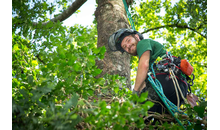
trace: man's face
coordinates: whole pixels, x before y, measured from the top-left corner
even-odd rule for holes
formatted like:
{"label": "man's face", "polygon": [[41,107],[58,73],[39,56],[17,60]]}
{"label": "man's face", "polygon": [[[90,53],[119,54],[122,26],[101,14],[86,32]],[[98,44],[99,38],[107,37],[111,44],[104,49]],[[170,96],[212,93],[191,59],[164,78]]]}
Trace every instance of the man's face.
{"label": "man's face", "polygon": [[137,55],[137,47],[136,49],[138,41],[140,41],[139,37],[136,33],[135,37],[137,38],[134,38],[134,37],[130,35],[125,37],[122,41],[121,43],[121,47],[127,52],[132,55],[135,56]]}

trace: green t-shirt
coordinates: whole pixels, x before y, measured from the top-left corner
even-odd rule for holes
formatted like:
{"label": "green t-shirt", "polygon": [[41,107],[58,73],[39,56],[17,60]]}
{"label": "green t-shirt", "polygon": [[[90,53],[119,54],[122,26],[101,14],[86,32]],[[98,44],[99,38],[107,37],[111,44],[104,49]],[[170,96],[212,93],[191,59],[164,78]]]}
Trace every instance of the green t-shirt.
{"label": "green t-shirt", "polygon": [[166,54],[166,50],[163,45],[158,42],[151,39],[144,39],[140,41],[139,41],[137,45],[137,53],[139,58],[140,60],[140,58],[144,52],[150,50],[150,60],[149,65],[150,65],[156,60],[159,55],[160,57]]}

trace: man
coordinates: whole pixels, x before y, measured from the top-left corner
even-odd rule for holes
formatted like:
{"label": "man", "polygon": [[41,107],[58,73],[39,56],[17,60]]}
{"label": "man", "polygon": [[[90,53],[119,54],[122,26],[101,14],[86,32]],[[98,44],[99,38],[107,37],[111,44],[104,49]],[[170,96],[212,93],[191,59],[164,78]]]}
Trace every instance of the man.
{"label": "man", "polygon": [[[109,46],[112,51],[121,51],[122,53],[126,52],[133,56],[138,56],[139,60],[138,67],[135,84],[133,91],[133,93],[140,94],[144,92],[148,91],[148,96],[147,98],[152,101],[156,101],[154,106],[148,110],[150,111],[157,112],[161,114],[164,113],[162,105],[160,104],[163,104],[156,92],[151,85],[147,79],[147,74],[152,63],[159,57],[165,57],[166,55],[166,49],[160,43],[150,39],[144,39],[142,35],[138,32],[134,30],[130,29],[119,29],[119,30],[112,34],[109,38]],[[156,77],[160,82],[163,88],[164,93],[169,100],[176,105],[178,104],[176,93],[172,79],[170,77],[169,73],[166,73],[162,71],[164,70],[158,71],[157,69],[155,70],[158,75]],[[178,82],[183,95],[186,97],[188,87],[186,81],[183,79],[178,79]],[[180,95],[179,106],[183,104],[183,100]],[[165,113],[168,113],[167,109],[166,111],[165,109]]]}

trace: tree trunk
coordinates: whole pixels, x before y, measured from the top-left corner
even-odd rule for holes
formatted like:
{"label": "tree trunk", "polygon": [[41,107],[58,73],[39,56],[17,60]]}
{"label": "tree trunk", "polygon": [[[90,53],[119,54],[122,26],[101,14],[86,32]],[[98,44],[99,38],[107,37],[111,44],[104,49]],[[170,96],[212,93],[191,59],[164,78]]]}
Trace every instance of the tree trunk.
{"label": "tree trunk", "polygon": [[118,74],[127,78],[127,86],[125,87],[131,88],[130,79],[130,55],[126,53],[122,54],[121,52],[112,52],[108,46],[108,42],[109,36],[119,29],[124,28],[130,28],[127,17],[123,2],[122,0],[98,0],[98,7],[96,8],[95,15],[97,22],[98,40],[97,47],[105,46],[106,48],[105,58],[102,60],[96,61],[97,66],[104,71],[97,77],[102,77],[105,73],[112,74]]}

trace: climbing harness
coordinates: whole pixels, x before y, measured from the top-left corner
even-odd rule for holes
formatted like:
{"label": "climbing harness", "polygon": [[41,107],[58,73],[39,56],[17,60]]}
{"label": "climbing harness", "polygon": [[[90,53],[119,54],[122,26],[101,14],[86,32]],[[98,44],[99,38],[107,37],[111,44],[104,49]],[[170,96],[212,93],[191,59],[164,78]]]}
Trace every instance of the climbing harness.
{"label": "climbing harness", "polygon": [[[163,55],[160,61],[156,60],[155,63],[152,64],[150,68],[151,70],[148,74],[148,79],[154,89],[172,116],[175,118],[179,125],[183,127],[184,130],[185,128],[179,120],[179,119],[174,116],[174,113],[177,113],[186,115],[184,112],[179,109],[180,103],[179,95],[178,91],[180,92],[180,96],[181,96],[185,103],[187,103],[187,101],[184,96],[179,86],[179,84],[177,80],[177,76],[175,75],[178,75],[180,80],[181,79],[184,83],[183,79],[187,77],[186,74],[181,71],[180,72],[181,68],[180,65],[182,60],[181,59],[180,57],[171,56],[171,54],[168,54],[168,51],[167,53],[164,57]],[[159,80],[156,79],[156,75],[154,70],[155,68],[157,72],[162,72],[169,73],[174,85],[175,90],[177,99],[177,106],[170,101],[165,95],[163,91],[162,85],[160,84]],[[156,69],[154,66],[156,63]],[[188,123],[190,124],[189,120]],[[188,84],[186,83],[185,83],[186,85]],[[191,93],[191,88],[190,91]],[[181,76],[183,77],[180,77]]]}
{"label": "climbing harness", "polygon": [[[182,126],[185,130],[185,128],[179,120],[179,119],[176,118],[174,114],[175,113],[177,112],[178,114],[179,112],[176,105],[172,103],[172,102],[168,100],[163,92],[162,86],[159,81],[155,78],[155,82],[153,79],[150,74],[148,74],[148,78],[149,82],[153,85],[152,86],[162,101],[163,102],[170,113],[176,120],[180,126]],[[154,72],[153,65],[152,63],[151,67],[154,77],[156,77],[155,73]],[[185,114],[184,112],[183,114]]]}
{"label": "climbing harness", "polygon": [[[196,78],[195,77],[193,73],[192,74],[193,68],[188,61],[179,57],[173,56],[168,52],[166,52],[166,54],[161,57],[158,57],[155,62],[157,71],[158,72],[170,73],[170,71],[174,72],[173,73],[173,75],[174,81],[176,77],[177,78],[179,79],[187,85],[189,90],[188,93],[191,93],[191,86],[193,86],[194,82],[192,81]],[[188,77],[191,75],[194,77],[192,78]],[[171,70],[169,70],[170,68]],[[161,60],[158,60],[159,59]]]}

